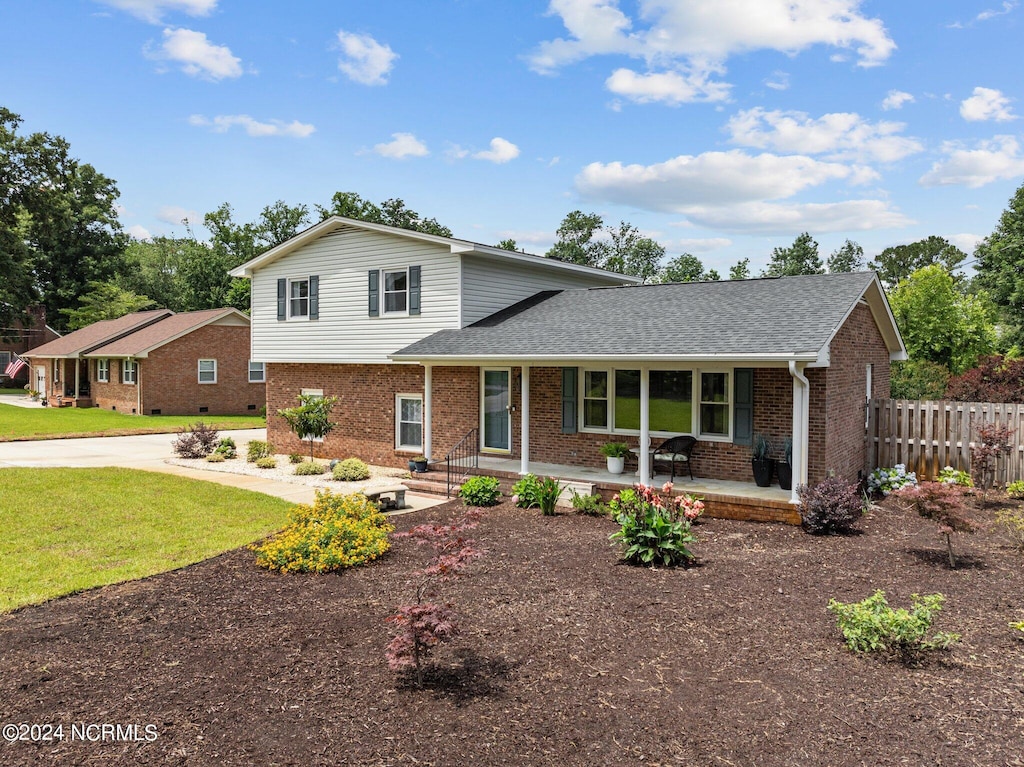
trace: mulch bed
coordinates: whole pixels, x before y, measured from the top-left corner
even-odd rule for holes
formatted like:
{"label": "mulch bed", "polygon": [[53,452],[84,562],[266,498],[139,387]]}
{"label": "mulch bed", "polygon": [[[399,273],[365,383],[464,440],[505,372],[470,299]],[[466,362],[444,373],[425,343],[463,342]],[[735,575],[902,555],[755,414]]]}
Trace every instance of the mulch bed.
{"label": "mulch bed", "polygon": [[[464,633],[439,651],[423,690],[389,672],[382,654],[389,635],[383,618],[410,596],[409,577],[429,553],[402,539],[381,563],[333,576],[280,576],[255,568],[251,552],[239,550],[175,572],[69,597],[0,617],[0,723],[64,724],[65,741],[0,743],[0,763],[7,765],[620,765],[1024,765],[1024,644],[1006,624],[1024,618],[1024,558],[994,526],[976,535],[955,537],[962,564],[950,571],[935,524],[892,510],[876,510],[861,522],[862,535],[818,538],[783,525],[707,520],[698,526],[700,566],[675,571],[620,565],[606,538],[616,528],[610,520],[566,515],[546,518],[505,504],[488,511],[474,537],[488,553],[442,593],[462,613]],[[826,607],[829,598],[858,600],[884,588],[892,605],[907,606],[911,593],[943,592],[948,600],[935,628],[963,633],[961,644],[915,668],[846,651]],[[153,742],[69,741],[71,723],[156,725]],[[451,518],[459,506],[450,504],[395,519],[401,529],[426,520]]]}

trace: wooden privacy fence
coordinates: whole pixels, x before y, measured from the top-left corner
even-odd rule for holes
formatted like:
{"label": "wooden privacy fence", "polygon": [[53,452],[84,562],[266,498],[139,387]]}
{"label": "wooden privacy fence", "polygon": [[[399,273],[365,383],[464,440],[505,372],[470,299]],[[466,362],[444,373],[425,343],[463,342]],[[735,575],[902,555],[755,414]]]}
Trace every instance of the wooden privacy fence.
{"label": "wooden privacy fence", "polygon": [[920,479],[935,479],[945,465],[970,472],[971,447],[977,438],[977,427],[987,422],[1001,422],[1012,430],[1010,439],[1012,448],[998,463],[995,480],[999,484],[1024,479],[1024,404],[918,400],[873,399],[868,402],[867,425],[867,470],[905,464],[908,471],[915,471]]}

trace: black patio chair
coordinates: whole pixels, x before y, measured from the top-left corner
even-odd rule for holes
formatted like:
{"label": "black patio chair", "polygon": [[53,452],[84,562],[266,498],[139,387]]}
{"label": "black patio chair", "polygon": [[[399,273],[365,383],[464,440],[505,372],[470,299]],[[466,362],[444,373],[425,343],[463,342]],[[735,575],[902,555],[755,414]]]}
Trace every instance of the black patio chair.
{"label": "black patio chair", "polygon": [[679,436],[668,439],[656,448],[652,453],[652,462],[671,462],[671,481],[674,481],[677,463],[686,465],[690,475],[690,479],[693,480],[691,455],[697,441],[693,436]]}

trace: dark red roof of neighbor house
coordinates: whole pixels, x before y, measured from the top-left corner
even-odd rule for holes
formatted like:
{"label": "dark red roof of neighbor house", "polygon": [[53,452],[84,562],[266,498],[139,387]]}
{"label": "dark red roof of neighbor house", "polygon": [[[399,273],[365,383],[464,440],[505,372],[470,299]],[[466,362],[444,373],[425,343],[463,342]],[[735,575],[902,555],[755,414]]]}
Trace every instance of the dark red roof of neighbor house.
{"label": "dark red roof of neighbor house", "polygon": [[92,357],[130,357],[143,356],[149,351],[216,320],[234,315],[247,319],[243,314],[232,308],[214,309],[175,314],[122,337],[108,344],[92,349],[87,356]]}
{"label": "dark red roof of neighbor house", "polygon": [[99,321],[35,348],[25,355],[29,357],[72,357],[82,354],[160,320],[173,314],[169,309],[158,309],[132,313],[116,319]]}

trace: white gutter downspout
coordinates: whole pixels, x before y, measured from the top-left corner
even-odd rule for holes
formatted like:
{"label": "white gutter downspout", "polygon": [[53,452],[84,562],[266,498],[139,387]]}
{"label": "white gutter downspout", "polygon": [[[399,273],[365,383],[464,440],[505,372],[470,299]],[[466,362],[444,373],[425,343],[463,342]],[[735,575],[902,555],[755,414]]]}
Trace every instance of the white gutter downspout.
{"label": "white gutter downspout", "polygon": [[809,425],[809,382],[803,373],[803,365],[798,368],[795,360],[789,360],[789,370],[793,380],[793,405],[792,428],[794,475],[793,477],[790,504],[799,504],[799,499],[797,491],[798,486],[807,484],[808,479]]}

